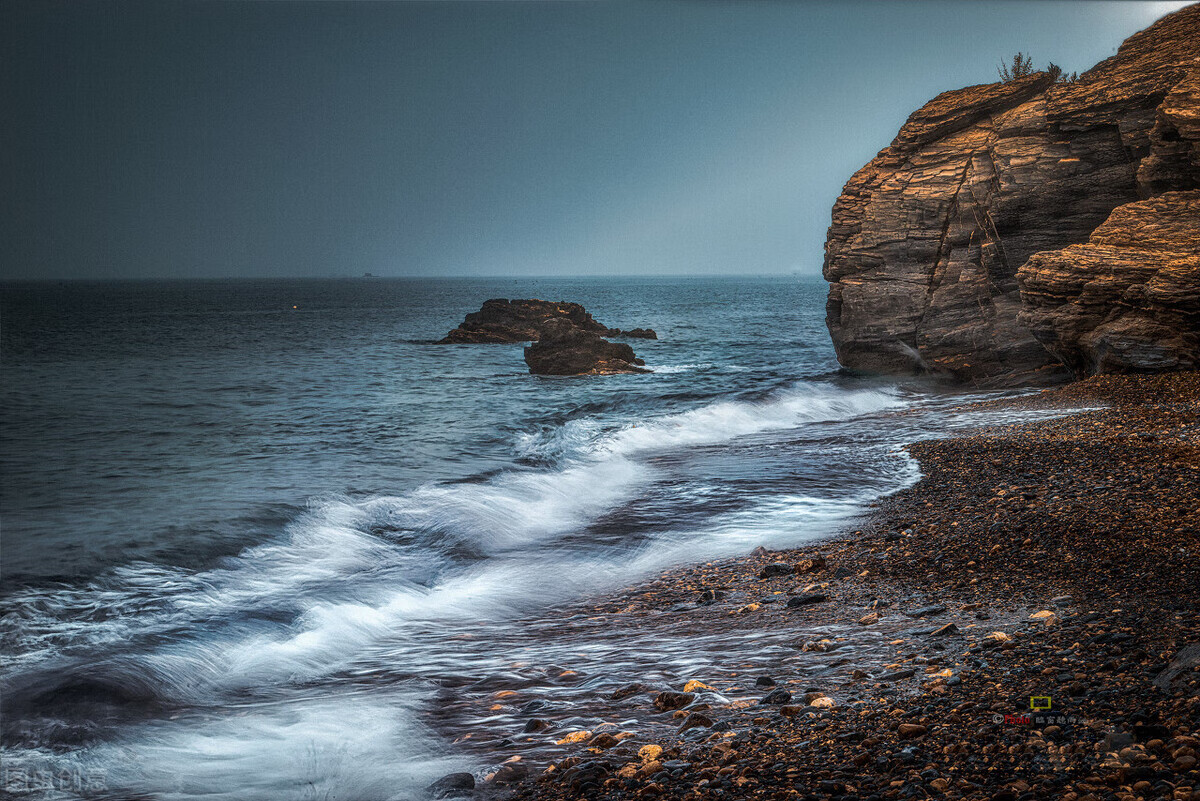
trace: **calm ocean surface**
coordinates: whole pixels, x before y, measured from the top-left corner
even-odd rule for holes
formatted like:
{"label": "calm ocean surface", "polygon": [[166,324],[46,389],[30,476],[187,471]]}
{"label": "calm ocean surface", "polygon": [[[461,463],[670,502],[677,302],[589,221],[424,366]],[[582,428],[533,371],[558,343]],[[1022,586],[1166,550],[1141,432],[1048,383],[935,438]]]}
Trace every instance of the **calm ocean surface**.
{"label": "calm ocean surface", "polygon": [[[6,284],[2,286],[2,568],[0,644],[5,769],[75,777],[47,798],[404,798],[451,769],[484,771],[512,754],[503,749],[524,721],[514,712],[481,713],[482,698],[509,684],[586,719],[583,696],[526,677],[569,661],[599,691],[638,678],[645,666],[622,661],[633,643],[574,636],[557,625],[557,606],[631,584],[669,566],[812,540],[836,531],[868,503],[917,479],[917,470],[898,445],[974,422],[941,410],[964,399],[840,375],[823,322],[825,284],[812,278],[576,280],[336,280]],[[606,326],[656,328],[660,340],[631,342],[655,374],[564,379],[529,376],[519,345],[441,346],[431,344],[492,296],[579,301]],[[669,677],[689,645],[656,637],[637,649]],[[696,669],[694,646],[678,671]]]}

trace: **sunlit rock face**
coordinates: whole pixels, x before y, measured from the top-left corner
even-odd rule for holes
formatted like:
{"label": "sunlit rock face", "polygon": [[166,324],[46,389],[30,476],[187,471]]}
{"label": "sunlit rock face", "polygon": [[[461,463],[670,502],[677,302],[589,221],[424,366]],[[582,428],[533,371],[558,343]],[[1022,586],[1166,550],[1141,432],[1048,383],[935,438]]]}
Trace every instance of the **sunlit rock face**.
{"label": "sunlit rock face", "polygon": [[[1123,347],[1124,355],[1101,358],[1069,348],[1047,320],[1057,306],[1078,302],[1068,287],[1054,288],[1049,256],[1022,270],[1034,255],[1084,244],[1117,208],[1168,193],[1200,189],[1200,5],[1178,11],[1125,41],[1117,53],[1071,83],[1055,83],[1047,73],[943,93],[912,115],[892,143],[852,177],[835,204],[827,239],[824,273],[830,284],[826,320],[842,365],[852,369],[889,374],[939,373],[964,381],[995,385],[1050,379],[1064,374],[1063,361],[1077,371],[1152,370],[1187,364],[1186,354],[1164,355],[1163,349]],[[1156,338],[1168,352],[1187,347],[1187,338],[1171,327],[1183,325],[1184,316],[1151,313],[1160,328]],[[1075,323],[1108,320],[1100,309],[1092,308]],[[1095,259],[1076,262],[1076,272],[1101,269]],[[1160,283],[1176,280],[1177,272],[1157,270]]]}
{"label": "sunlit rock face", "polygon": [[1166,193],[1156,198],[1120,206],[1089,238],[1088,243],[1034,254],[1018,273],[1025,307],[1018,318],[1048,350],[1080,376],[1106,372],[1135,372],[1200,368],[1200,191]]}

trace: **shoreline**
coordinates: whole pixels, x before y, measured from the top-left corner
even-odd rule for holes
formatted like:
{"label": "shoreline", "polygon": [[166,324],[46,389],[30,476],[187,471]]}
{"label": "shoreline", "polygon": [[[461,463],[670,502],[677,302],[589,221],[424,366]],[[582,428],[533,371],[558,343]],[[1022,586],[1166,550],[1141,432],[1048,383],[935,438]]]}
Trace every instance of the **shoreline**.
{"label": "shoreline", "polygon": [[[671,615],[672,624],[740,636],[797,634],[795,672],[766,677],[749,673],[692,677],[691,688],[652,681],[620,689],[603,700],[620,723],[585,731],[554,730],[554,721],[541,721],[563,755],[543,770],[531,760],[509,759],[479,789],[485,794],[521,798],[795,798],[1200,799],[1200,372],[1148,376],[1104,376],[974,407],[1027,409],[1092,408],[1041,421],[1002,425],[907,447],[922,469],[921,481],[876,503],[849,532],[803,547],[684,567],[591,603],[615,625],[636,626]],[[1050,697],[1051,711],[1031,710],[1031,698]]]}

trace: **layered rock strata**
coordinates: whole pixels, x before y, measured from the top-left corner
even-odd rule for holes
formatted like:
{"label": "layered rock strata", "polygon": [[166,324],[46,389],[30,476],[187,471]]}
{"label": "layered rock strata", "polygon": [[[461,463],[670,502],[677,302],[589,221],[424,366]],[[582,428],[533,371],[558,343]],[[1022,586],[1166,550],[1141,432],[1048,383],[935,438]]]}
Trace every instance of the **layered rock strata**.
{"label": "layered rock strata", "polygon": [[1054,356],[1080,376],[1102,373],[1197,369],[1200,359],[1200,191],[1166,193],[1156,198],[1119,207],[1090,235],[1088,243],[1034,254],[1018,271],[1025,309],[1017,317]]}
{"label": "layered rock strata", "polygon": [[[834,206],[823,271],[830,285],[826,320],[842,365],[856,370],[884,373],[937,373],[981,384],[1014,383],[1052,377],[1065,363],[1078,372],[1163,369],[1190,363],[1187,314],[1149,304],[1138,318],[1157,323],[1122,340],[1119,319],[1091,305],[1086,313],[1055,308],[1078,303],[1080,272],[1099,269],[1095,250],[1042,258],[1022,269],[1035,255],[1090,243],[1090,237],[1118,208],[1161,195],[1200,189],[1200,6],[1188,6],[1129,38],[1117,53],[1071,83],[1057,83],[1045,72],[1010,82],[970,87],[941,94],[910,117],[893,142],[851,178]],[[1157,269],[1153,293],[1189,295],[1189,288],[1168,283],[1188,279],[1187,270]],[[1200,234],[1194,227],[1162,244],[1174,254],[1200,251]],[[1126,257],[1159,247],[1153,236],[1136,247],[1123,245]],[[1089,323],[1108,328],[1081,345],[1063,339],[1085,337]],[[1052,263],[1060,266],[1062,285],[1057,287]],[[1068,268],[1064,259],[1091,258]],[[1164,252],[1153,264],[1175,259]],[[1151,335],[1159,346],[1144,346]]]}

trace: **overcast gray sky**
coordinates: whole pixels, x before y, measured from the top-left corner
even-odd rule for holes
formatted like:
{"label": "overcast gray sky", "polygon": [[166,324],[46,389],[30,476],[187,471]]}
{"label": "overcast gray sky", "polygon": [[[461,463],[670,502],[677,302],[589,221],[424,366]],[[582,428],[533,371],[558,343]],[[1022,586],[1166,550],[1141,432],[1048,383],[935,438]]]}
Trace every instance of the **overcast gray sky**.
{"label": "overcast gray sky", "polygon": [[890,141],[908,114],[940,91],[996,80],[996,64],[1017,50],[1080,72],[1115,51],[1121,40],[1184,2],[560,2],[66,2],[7,0],[0,5],[3,128],[2,265],[4,277],[172,277],[239,276],[755,273],[818,272],[831,205],[850,174]]}

